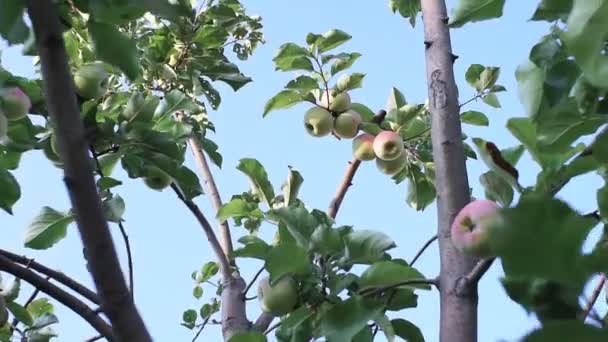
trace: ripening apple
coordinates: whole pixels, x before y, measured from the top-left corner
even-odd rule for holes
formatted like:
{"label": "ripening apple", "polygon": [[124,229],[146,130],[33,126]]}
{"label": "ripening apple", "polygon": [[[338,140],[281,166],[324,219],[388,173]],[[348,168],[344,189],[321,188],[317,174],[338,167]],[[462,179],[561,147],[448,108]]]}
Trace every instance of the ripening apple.
{"label": "ripening apple", "polygon": [[78,95],[85,99],[96,99],[102,97],[107,92],[109,83],[109,74],[104,68],[101,63],[94,63],[83,65],[74,75],[74,82]]}
{"label": "ripening apple", "polygon": [[0,143],[7,137],[8,125],[8,121],[5,115],[4,115],[2,111],[0,111]]}
{"label": "ripening apple", "polygon": [[352,143],[352,147],[353,155],[356,159],[364,161],[368,161],[372,160],[376,158],[373,147],[373,143],[375,137],[367,133],[363,133],[355,138]]}
{"label": "ripening apple", "polygon": [[[329,90],[321,90],[320,105],[321,106],[328,109],[332,112],[337,113],[342,113],[350,109],[351,105],[351,100],[349,94],[346,92],[338,92],[335,90],[331,89]],[[329,93],[329,99],[327,94]]]}
{"label": "ripening apple", "polygon": [[359,130],[359,125],[361,124],[362,120],[361,116],[356,112],[352,110],[349,110],[339,115],[334,121],[334,131],[340,138],[349,139],[355,137]]}
{"label": "ripening apple", "polygon": [[379,170],[383,173],[390,176],[395,175],[401,171],[406,166],[407,158],[405,153],[402,153],[397,159],[389,160],[385,160],[378,158],[376,160],[376,165]]}
{"label": "ripening apple", "polygon": [[19,120],[27,115],[31,107],[31,102],[29,98],[20,88],[16,87],[11,87],[0,90],[0,105],[5,117],[10,121]]}
{"label": "ripening apple", "polygon": [[258,298],[262,310],[275,316],[280,317],[292,311],[295,307],[298,301],[297,283],[290,275],[285,275],[279,279],[271,286],[268,276],[261,279],[258,285]]}
{"label": "ripening apple", "polygon": [[328,135],[331,131],[333,126],[333,118],[330,112],[323,108],[317,107],[315,106],[307,111],[304,118],[304,124],[306,129],[309,134],[316,137],[320,137]]}
{"label": "ripening apple", "polygon": [[388,161],[397,159],[403,154],[404,150],[404,146],[403,141],[401,137],[398,133],[391,131],[383,131],[376,136],[373,143],[373,148],[375,153],[378,158]]}
{"label": "ripening apple", "polygon": [[152,189],[160,191],[164,189],[169,186],[172,182],[171,177],[167,173],[160,169],[156,167],[150,167],[147,171],[146,175],[143,178],[145,184]]}
{"label": "ripening apple", "polygon": [[498,216],[500,208],[495,202],[488,200],[474,200],[468,204],[457,214],[451,227],[451,238],[454,245],[457,249],[466,254],[481,257],[489,257],[491,253],[489,241],[489,228],[492,223]]}

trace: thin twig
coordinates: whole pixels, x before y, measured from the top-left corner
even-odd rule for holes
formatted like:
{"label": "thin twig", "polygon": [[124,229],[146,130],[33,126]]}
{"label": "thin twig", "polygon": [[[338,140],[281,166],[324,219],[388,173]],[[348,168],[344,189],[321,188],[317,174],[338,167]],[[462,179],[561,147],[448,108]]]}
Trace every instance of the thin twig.
{"label": "thin twig", "polygon": [[118,225],[124,242],[127,255],[128,270],[129,280],[129,285],[131,297],[134,299],[134,274],[133,259],[131,250],[130,241],[123,223],[119,220]]}
{"label": "thin twig", "polygon": [[99,335],[92,337],[86,340],[85,342],[93,342],[98,341],[104,338],[102,335]]}
{"label": "thin twig", "polygon": [[212,315],[209,315],[203,322],[201,326],[197,332],[192,340],[192,342],[196,341],[199,336],[202,332],[209,321]]}
{"label": "thin twig", "polygon": [[267,335],[274,330],[281,326],[282,322],[278,322],[276,323],[269,328],[264,332],[264,335]]}
{"label": "thin twig", "polygon": [[476,95],[468,100],[461,104],[459,104],[459,108],[461,108],[468,104],[469,103],[474,101],[483,96],[483,92],[478,92]]}
{"label": "thin twig", "polygon": [[438,237],[439,236],[435,235],[433,237],[429,239],[417,253],[410,263],[410,267],[411,265],[412,267],[419,258],[432,243],[438,239]]}
{"label": "thin twig", "polygon": [[465,277],[469,286],[476,286],[485,273],[487,272],[496,258],[494,257],[490,257],[479,261],[466,277]]}
{"label": "thin twig", "polygon": [[113,332],[111,327],[87,305],[79,299],[53,284],[33,271],[20,265],[4,256],[0,256],[0,270],[8,273],[29,283],[33,286],[55,299],[73,311],[84,319],[101,334],[110,341],[114,340]]}
{"label": "thin twig", "polygon": [[249,283],[245,289],[243,295],[245,297],[248,292],[252,286],[264,270],[266,268],[263,266],[257,271],[253,278]]}
{"label": "thin twig", "polygon": [[219,263],[221,272],[225,281],[229,281],[232,277],[230,264],[226,256],[223,251],[219,241],[216,236],[213,229],[205,216],[197,205],[192,201],[186,198],[178,187],[172,182],[171,186],[178,198],[182,201],[195,217],[204,231],[211,246],[215,253]]}
{"label": "thin twig", "polygon": [[371,288],[365,289],[359,292],[360,295],[365,296],[372,296],[401,286],[414,285],[424,285],[422,284],[437,286],[437,279],[411,279],[403,281],[397,283],[381,287],[375,288]]}
{"label": "thin twig", "polygon": [[580,316],[580,318],[584,321],[592,310],[596,303],[607,279],[605,274],[601,274],[600,278],[587,304],[587,305],[583,311]]}

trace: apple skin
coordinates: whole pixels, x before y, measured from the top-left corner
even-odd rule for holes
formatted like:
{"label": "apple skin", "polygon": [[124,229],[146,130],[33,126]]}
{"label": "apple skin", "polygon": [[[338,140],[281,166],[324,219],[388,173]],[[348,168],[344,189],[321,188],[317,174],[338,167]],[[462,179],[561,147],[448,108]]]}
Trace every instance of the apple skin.
{"label": "apple skin", "polygon": [[352,110],[348,110],[337,117],[334,121],[334,133],[341,138],[347,139],[354,138],[357,134],[359,130],[359,125],[361,124],[362,120],[361,116],[356,112]]}
{"label": "apple skin", "polygon": [[390,131],[383,131],[376,136],[373,143],[373,148],[375,153],[377,157],[386,161],[394,160],[398,158],[403,154],[404,150],[404,146],[403,141],[401,137],[398,133]]}
{"label": "apple skin", "polygon": [[0,90],[0,98],[1,96],[0,104],[5,117],[10,121],[19,120],[27,115],[31,107],[31,102],[29,98],[20,88],[16,87],[11,87]]}
{"label": "apple skin", "polygon": [[8,120],[1,110],[0,111],[0,142],[1,142],[7,137],[8,125]]}
{"label": "apple skin", "polygon": [[102,97],[107,92],[109,83],[108,81],[109,75],[100,63],[93,63],[82,66],[74,75],[74,82],[78,95],[85,99],[96,99]]}
{"label": "apple skin", "polygon": [[[345,112],[350,109],[351,105],[351,98],[347,92],[341,92],[339,93],[334,90],[330,89],[329,91],[326,90],[322,90],[320,100],[320,106],[326,108],[330,111],[336,113],[341,113]],[[328,91],[329,93],[329,100],[327,95]]]}
{"label": "apple skin", "polygon": [[405,153],[402,153],[397,159],[391,160],[385,160],[378,158],[376,160],[376,165],[379,170],[383,173],[390,176],[395,175],[401,171],[406,166],[407,158]]}
{"label": "apple skin", "polygon": [[310,135],[317,137],[322,137],[327,135],[331,132],[333,125],[333,118],[330,112],[323,108],[317,107],[313,107],[306,112],[304,119],[304,124],[307,131]]}
{"label": "apple skin", "polygon": [[356,159],[364,161],[370,161],[375,159],[376,157],[373,147],[373,143],[375,137],[369,134],[365,133],[360,135],[353,139],[352,146],[353,155]]}
{"label": "apple skin", "polygon": [[172,183],[172,179],[167,173],[160,169],[156,167],[152,167],[147,170],[146,174],[143,178],[145,184],[149,187],[154,190],[161,191],[167,187]]}
{"label": "apple skin", "polygon": [[460,252],[477,257],[487,257],[491,256],[489,240],[489,230],[492,223],[499,215],[500,208],[495,202],[488,200],[474,200],[468,204],[457,214],[451,227],[451,238],[454,245]]}
{"label": "apple skin", "polygon": [[261,279],[258,285],[258,297],[261,308],[264,312],[269,313],[277,317],[279,317],[289,313],[294,309],[297,304],[298,300],[297,284],[293,277],[286,275],[277,280],[273,286],[270,285],[269,278],[265,277]]}

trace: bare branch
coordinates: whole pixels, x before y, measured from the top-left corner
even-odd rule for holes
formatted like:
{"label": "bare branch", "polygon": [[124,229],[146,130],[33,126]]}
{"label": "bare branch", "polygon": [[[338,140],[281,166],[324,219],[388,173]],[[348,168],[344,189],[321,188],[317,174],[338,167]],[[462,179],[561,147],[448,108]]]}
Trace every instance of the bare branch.
{"label": "bare branch", "polygon": [[417,253],[410,263],[410,267],[411,265],[412,267],[419,258],[432,243],[438,239],[437,235],[435,235],[427,241]]}
{"label": "bare branch", "polygon": [[281,326],[282,322],[278,322],[276,323],[265,331],[264,334],[264,335],[268,335],[270,333],[274,330]]}
{"label": "bare branch", "polygon": [[27,265],[27,268],[30,268],[55,280],[65,286],[71,289],[93,303],[99,305],[100,303],[99,297],[92,291],[72,278],[67,276],[63,273],[54,270],[31,259],[0,249],[0,256],[4,257],[12,261],[23,265]]}
{"label": "bare branch", "polygon": [[203,322],[199,329],[192,340],[192,342],[196,341],[208,323],[212,315],[209,315]]}
{"label": "bare branch", "polygon": [[349,161],[349,165],[346,170],[344,177],[337,190],[335,195],[331,202],[327,212],[329,217],[335,219],[344,198],[348,189],[352,184],[353,178],[361,163],[361,160],[354,159]]}
{"label": "bare branch", "polygon": [[266,268],[263,266],[257,271],[253,278],[249,283],[246,288],[243,294],[244,295],[246,301],[246,296],[248,292],[255,282],[259,277],[264,270]]}
{"label": "bare branch", "polygon": [[495,257],[491,257],[482,260],[478,262],[468,275],[465,277],[467,281],[469,286],[476,286],[479,282],[483,276],[489,269],[495,260]]}
{"label": "bare branch", "polygon": [[110,341],[114,341],[114,336],[111,328],[107,323],[82,301],[63,290],[37,274],[33,271],[17,264],[8,258],[0,255],[0,270],[8,273],[29,283],[41,291],[52,297],[76,313],[84,319],[101,334]]}
{"label": "bare branch", "polygon": [[128,235],[124,226],[122,222],[117,222],[124,242],[127,255],[128,270],[129,280],[129,287],[132,300],[134,300],[134,278],[133,259],[130,242]]}
{"label": "bare branch", "polygon": [[604,286],[607,280],[607,279],[606,275],[602,273],[598,282],[587,304],[587,305],[583,311],[580,316],[580,319],[584,321],[592,310],[595,305]]}

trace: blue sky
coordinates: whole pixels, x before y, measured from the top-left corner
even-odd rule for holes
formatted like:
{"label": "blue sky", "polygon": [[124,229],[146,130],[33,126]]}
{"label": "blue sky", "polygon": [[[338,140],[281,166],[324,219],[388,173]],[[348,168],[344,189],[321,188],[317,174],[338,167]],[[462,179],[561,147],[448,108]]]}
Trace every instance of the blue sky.
{"label": "blue sky", "polygon": [[[312,138],[305,133],[302,122],[305,105],[273,113],[262,119],[263,104],[281,88],[293,75],[275,72],[271,59],[279,46],[288,41],[303,43],[307,32],[321,33],[334,27],[349,32],[354,38],[341,49],[363,53],[351,70],[366,73],[364,87],[350,93],[354,101],[364,103],[375,110],[383,108],[390,88],[394,86],[402,90],[409,102],[424,103],[427,94],[421,20],[413,30],[406,20],[389,12],[388,1],[309,0],[305,1],[244,1],[250,13],[262,15],[267,43],[259,48],[250,60],[241,64],[243,71],[255,80],[237,93],[219,84],[223,99],[221,107],[210,115],[217,128],[217,135],[212,137],[219,145],[224,158],[223,170],[213,167],[220,190],[224,199],[248,189],[247,180],[234,168],[242,157],[255,157],[265,166],[274,185],[278,188],[287,175],[287,166],[291,165],[302,173],[305,180],[300,197],[311,207],[325,210],[342,176],[351,152],[351,142]],[[171,191],[155,192],[146,188],[141,181],[128,179],[121,169],[114,176],[125,182],[117,191],[128,203],[125,218],[135,256],[136,296],[137,305],[156,341],[183,341],[192,339],[192,332],[179,325],[183,310],[190,308],[198,309],[215,290],[207,286],[203,300],[197,301],[192,296],[191,272],[213,257],[204,235],[194,219]],[[499,82],[509,91],[499,95],[503,108],[495,110],[481,103],[472,103],[465,108],[480,110],[490,116],[490,128],[463,127],[467,134],[494,141],[500,148],[516,144],[504,126],[507,118],[525,115],[518,99],[514,73],[518,64],[525,60],[533,44],[548,31],[548,24],[528,22],[538,1],[507,2],[503,19],[467,25],[451,32],[454,51],[460,57],[454,66],[462,103],[475,94],[463,79],[466,68],[473,63],[500,66],[502,70]],[[392,236],[398,245],[392,254],[410,260],[419,248],[436,230],[435,205],[420,214],[405,204],[406,184],[395,185],[391,179],[379,173],[373,163],[364,163],[358,172],[337,218],[338,224],[348,224],[360,229],[380,230]],[[82,246],[75,226],[70,226],[68,237],[49,250],[38,252],[23,248],[24,229],[42,206],[48,205],[60,210],[69,210],[69,203],[59,170],[53,167],[39,151],[25,154],[20,168],[15,174],[22,187],[22,198],[14,208],[15,216],[0,213],[3,248],[27,255],[78,279],[92,287],[82,256]],[[536,322],[506,296],[499,282],[503,272],[497,262],[480,284],[479,323],[479,341],[515,340],[534,327]],[[419,326],[428,341],[438,341],[438,292],[422,292],[418,308],[401,312],[394,316],[407,318]],[[588,176],[571,183],[560,195],[582,211],[594,210],[596,204],[593,190],[601,185],[598,177]],[[93,330],[77,316],[58,305],[60,341],[79,341],[94,335]],[[8,48],[2,43],[2,66],[22,76],[32,76],[34,70],[30,59],[20,56],[20,47]],[[436,244],[420,260],[417,266],[426,276],[434,277],[440,268]],[[486,170],[481,162],[468,160],[469,182],[476,197],[484,197],[477,177]],[[519,164],[522,185],[533,185],[538,168],[526,155]],[[261,266],[258,261],[241,261],[242,274],[248,279]],[[202,341],[221,341],[219,327],[210,325],[201,337]],[[214,215],[206,197],[195,199],[210,219]],[[119,234],[115,234],[116,246],[124,262],[124,249]],[[272,227],[264,226],[261,233],[265,238],[273,235]],[[252,303],[249,317],[254,320],[260,310]],[[244,231],[233,227],[234,241]],[[194,170],[195,165],[189,156],[188,163]],[[457,1],[448,1],[451,9]],[[30,294],[22,292],[22,299]]]}

